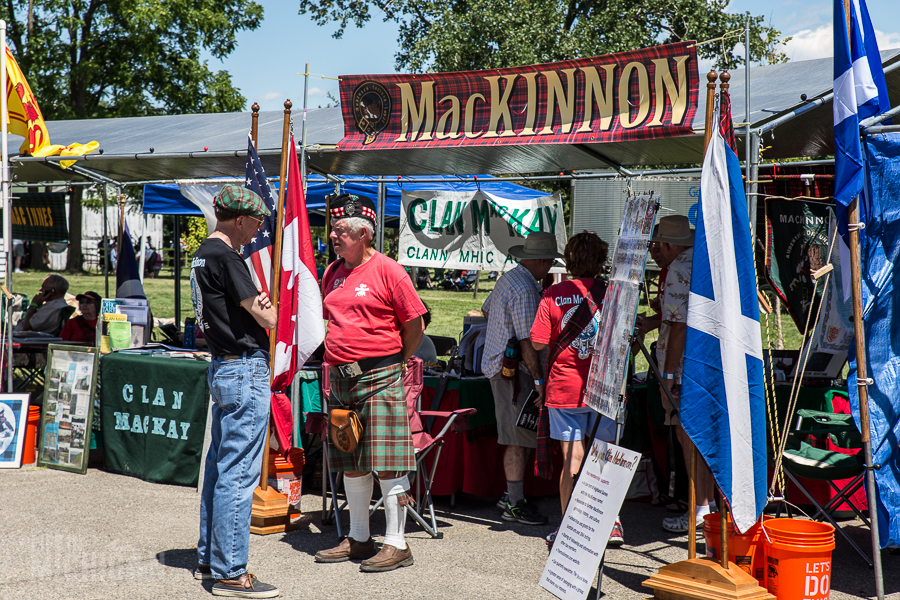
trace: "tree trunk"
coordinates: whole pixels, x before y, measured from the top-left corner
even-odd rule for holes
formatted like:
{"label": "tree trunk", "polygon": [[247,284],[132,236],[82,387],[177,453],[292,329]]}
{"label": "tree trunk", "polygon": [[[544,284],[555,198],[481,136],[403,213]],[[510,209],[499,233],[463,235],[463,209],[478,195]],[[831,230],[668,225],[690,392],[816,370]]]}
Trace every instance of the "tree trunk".
{"label": "tree trunk", "polygon": [[69,216],[68,220],[69,236],[69,243],[66,270],[70,272],[79,272],[83,270],[82,240],[82,204],[83,186],[74,186],[69,195]]}
{"label": "tree trunk", "polygon": [[49,267],[44,259],[47,251],[46,243],[42,242],[34,241],[31,245],[30,268],[34,270],[43,271],[48,271]]}

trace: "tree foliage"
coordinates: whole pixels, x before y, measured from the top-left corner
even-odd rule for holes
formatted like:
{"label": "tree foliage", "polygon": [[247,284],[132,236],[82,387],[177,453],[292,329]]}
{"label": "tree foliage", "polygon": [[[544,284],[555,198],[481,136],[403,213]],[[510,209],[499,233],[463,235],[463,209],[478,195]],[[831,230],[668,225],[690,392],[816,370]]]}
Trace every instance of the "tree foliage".
{"label": "tree foliage", "polygon": [[749,19],[751,31],[751,62],[784,62],[788,59],[779,49],[781,32],[765,25],[763,16],[726,12],[729,0],[663,0],[658,3],[639,0],[395,0],[300,0],[300,14],[308,13],[319,26],[335,26],[334,37],[340,38],[348,25],[363,27],[377,13],[399,24],[397,69],[411,72],[472,70],[534,64],[600,55],[692,39],[700,42],[728,35],[725,40],[697,47],[700,57],[713,60],[718,68],[733,68],[744,63],[744,56],[734,54],[735,46],[743,43],[744,23]]}
{"label": "tree foliage", "polygon": [[5,0],[0,14],[8,23],[8,43],[39,102],[44,117],[49,120],[137,116],[191,112],[217,112],[241,110],[246,102],[225,71],[212,71],[206,61],[201,61],[201,52],[205,51],[219,60],[234,51],[237,31],[256,28],[263,17],[263,8],[250,0]]}
{"label": "tree foliage", "polygon": [[[226,112],[242,110],[246,102],[226,71],[213,71],[201,57],[204,52],[217,59],[224,58],[236,48],[236,32],[256,29],[264,16],[262,7],[251,0],[3,0],[0,4],[0,17],[8,22],[8,44],[38,101],[45,120],[123,117],[202,112]],[[67,270],[81,269],[81,187],[71,193],[69,221],[70,240]],[[50,140],[55,143],[85,142],[89,140]]]}

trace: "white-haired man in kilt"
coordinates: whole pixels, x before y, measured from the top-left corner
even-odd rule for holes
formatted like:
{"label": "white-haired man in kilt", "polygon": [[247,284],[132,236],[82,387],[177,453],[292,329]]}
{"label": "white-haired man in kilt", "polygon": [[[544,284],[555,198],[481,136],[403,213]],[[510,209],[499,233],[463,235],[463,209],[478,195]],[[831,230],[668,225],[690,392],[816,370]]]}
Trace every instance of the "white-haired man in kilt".
{"label": "white-haired man in kilt", "polygon": [[[350,516],[350,534],[337,547],[317,552],[315,562],[330,563],[362,558],[360,570],[366,572],[388,571],[413,564],[413,556],[404,539],[409,471],[415,471],[415,460],[402,379],[402,368],[418,347],[423,334],[423,315],[426,310],[404,268],[372,247],[375,223],[375,205],[369,198],[344,194],[332,199],[330,210],[332,225],[330,236],[339,260],[329,266],[322,279],[324,317],[329,320],[325,343],[325,362],[330,365],[329,409],[352,408],[359,416],[365,432],[353,453],[341,452],[328,440],[332,471],[344,472],[344,483]],[[384,501],[386,528],[384,543],[377,554],[369,530],[369,508],[373,492],[373,472],[377,472]]]}

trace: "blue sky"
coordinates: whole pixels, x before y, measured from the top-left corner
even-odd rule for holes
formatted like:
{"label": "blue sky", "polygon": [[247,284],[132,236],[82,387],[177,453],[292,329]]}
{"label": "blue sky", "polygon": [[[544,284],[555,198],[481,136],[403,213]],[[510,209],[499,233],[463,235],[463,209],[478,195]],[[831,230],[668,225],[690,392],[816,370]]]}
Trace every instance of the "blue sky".
{"label": "blue sky", "polygon": [[[332,39],[332,27],[317,27],[307,15],[297,15],[297,0],[258,0],[265,8],[265,17],[258,30],[240,33],[236,50],[224,61],[210,60],[210,68],[228,70],[250,105],[256,100],[264,110],[282,110],[284,99],[291,98],[296,111],[303,106],[303,73],[306,60],[311,60],[311,72],[318,75],[310,79],[309,107],[328,104],[327,93],[338,96],[338,82],[319,77],[367,73],[395,73],[394,56],[396,50],[397,24],[383,22],[376,16],[363,31],[349,26],[342,40]],[[832,52],[832,0],[733,0],[727,10],[765,16],[771,25],[793,38],[783,49],[793,61],[831,56]],[[900,47],[900,0],[868,0],[867,4],[882,49]]]}

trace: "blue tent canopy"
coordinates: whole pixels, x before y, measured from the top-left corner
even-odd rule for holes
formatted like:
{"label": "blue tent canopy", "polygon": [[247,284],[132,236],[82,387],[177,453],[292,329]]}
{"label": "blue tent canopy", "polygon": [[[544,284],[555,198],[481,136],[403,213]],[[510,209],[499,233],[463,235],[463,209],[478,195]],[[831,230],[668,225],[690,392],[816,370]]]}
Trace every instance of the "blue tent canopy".
{"label": "blue tent canopy", "polygon": [[[478,182],[472,177],[441,176],[428,178],[433,179],[441,178],[442,182],[408,182],[386,184],[385,213],[385,225],[391,227],[398,227],[401,204],[401,187],[406,190],[475,192],[479,187],[484,191],[506,199],[515,200],[528,200],[548,195],[547,193],[489,176],[478,176]],[[202,211],[181,194],[178,184],[146,184],[144,188],[143,212],[153,214],[203,216]],[[311,225],[324,225],[325,196],[335,193],[335,184],[316,174],[309,176],[307,187],[307,210],[312,213],[317,210],[320,214],[310,214]],[[371,177],[355,176],[346,178],[340,187],[343,192],[366,196],[377,202],[378,185]],[[278,188],[277,180],[273,185],[274,189]]]}

